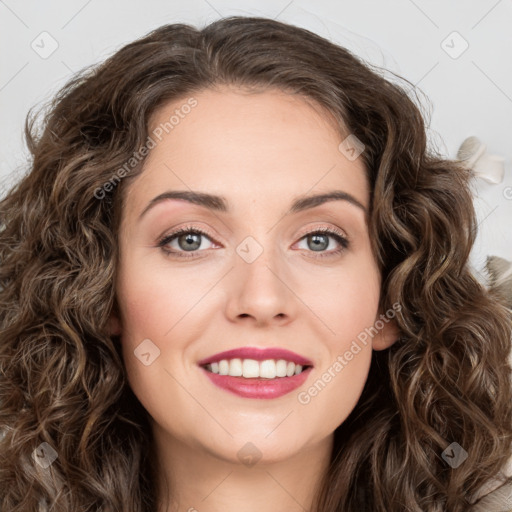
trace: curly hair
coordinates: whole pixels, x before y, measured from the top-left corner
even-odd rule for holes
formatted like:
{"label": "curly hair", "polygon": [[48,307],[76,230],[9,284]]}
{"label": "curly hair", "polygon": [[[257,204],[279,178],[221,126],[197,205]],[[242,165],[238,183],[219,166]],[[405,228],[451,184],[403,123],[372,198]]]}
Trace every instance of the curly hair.
{"label": "curly hair", "polygon": [[[147,413],[128,385],[119,340],[107,332],[109,314],[117,309],[115,282],[118,265],[118,236],[125,184],[143,171],[144,157],[125,174],[118,171],[145,146],[150,118],[163,104],[223,84],[255,91],[276,88],[320,105],[336,119],[340,134],[352,134],[365,144],[364,162],[370,187],[370,237],[382,277],[380,307],[385,311],[398,302],[402,307],[396,318],[402,337],[387,350],[373,352],[369,376],[357,406],[335,432],[330,466],[315,501],[316,512],[467,512],[481,486],[497,476],[512,455],[512,371],[507,359],[511,349],[511,316],[501,299],[477,280],[467,262],[478,229],[470,188],[471,171],[461,161],[447,159],[427,144],[424,114],[406,91],[416,89],[387,80],[380,69],[308,30],[265,18],[233,16],[215,21],[201,30],[185,24],[168,24],[123,47],[104,62],[81,71],[62,88],[41,115],[28,114],[24,131],[31,156],[30,169],[0,203],[0,428],[0,507],[4,512],[35,511],[45,502],[53,511],[157,512],[155,453]],[[455,469],[446,463],[441,453],[455,441],[467,451],[467,459]],[[41,444],[58,458],[47,468],[33,462]]]}

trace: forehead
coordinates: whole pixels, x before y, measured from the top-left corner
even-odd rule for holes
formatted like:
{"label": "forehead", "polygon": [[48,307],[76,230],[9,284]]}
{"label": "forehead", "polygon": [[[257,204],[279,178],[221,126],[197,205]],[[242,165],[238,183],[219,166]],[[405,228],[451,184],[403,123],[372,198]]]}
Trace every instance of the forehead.
{"label": "forehead", "polygon": [[239,197],[242,202],[265,198],[283,202],[287,196],[294,197],[314,190],[344,188],[363,204],[367,204],[366,174],[362,157],[350,162],[338,147],[343,139],[342,129],[328,112],[313,101],[277,90],[254,92],[224,88],[215,90],[206,90],[169,102],[158,109],[150,119],[149,132],[155,142],[145,163],[142,175],[137,178],[138,185],[132,191],[137,202],[146,201],[167,189],[188,189]]}

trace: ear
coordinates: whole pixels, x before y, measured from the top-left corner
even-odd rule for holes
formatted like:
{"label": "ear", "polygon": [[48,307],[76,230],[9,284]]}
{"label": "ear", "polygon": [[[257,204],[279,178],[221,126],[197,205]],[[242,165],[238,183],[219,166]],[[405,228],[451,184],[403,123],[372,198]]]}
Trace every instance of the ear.
{"label": "ear", "polygon": [[372,337],[372,348],[377,351],[384,350],[393,345],[400,337],[400,330],[394,318],[389,318],[383,314],[378,316],[377,317],[374,326],[378,332]]}
{"label": "ear", "polygon": [[108,322],[108,330],[110,336],[119,336],[122,332],[121,322],[119,318],[119,315],[117,311],[117,304],[114,304],[113,308],[112,308]]}

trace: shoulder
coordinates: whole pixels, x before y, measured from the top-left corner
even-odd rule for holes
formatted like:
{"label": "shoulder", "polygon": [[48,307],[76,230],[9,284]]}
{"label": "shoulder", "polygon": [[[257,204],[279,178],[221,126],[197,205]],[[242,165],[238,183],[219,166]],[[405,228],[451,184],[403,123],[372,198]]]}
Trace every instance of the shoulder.
{"label": "shoulder", "polygon": [[480,499],[470,508],[470,512],[512,512],[512,482],[495,486],[493,486],[491,492],[486,492],[484,491],[480,493]]}

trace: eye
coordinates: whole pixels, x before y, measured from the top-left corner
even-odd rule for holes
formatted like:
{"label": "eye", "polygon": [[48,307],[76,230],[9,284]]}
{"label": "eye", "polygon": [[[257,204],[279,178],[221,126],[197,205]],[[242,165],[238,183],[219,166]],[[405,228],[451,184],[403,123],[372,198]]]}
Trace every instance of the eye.
{"label": "eye", "polygon": [[[313,247],[312,252],[321,253],[314,256],[319,258],[330,257],[334,257],[339,255],[349,247],[349,242],[342,232],[332,228],[321,228],[304,234],[301,240],[306,239],[306,244],[308,249]],[[323,252],[330,246],[329,238],[334,239],[339,244],[339,248],[327,252]]]}
{"label": "eye", "polygon": [[[183,258],[196,257],[192,254],[188,255],[187,253],[194,253],[201,249],[205,249],[202,243],[202,237],[212,241],[213,237],[207,232],[201,229],[190,226],[186,226],[166,236],[159,240],[157,246],[161,248],[163,252],[170,256]],[[318,258],[327,257],[333,257],[338,255],[345,251],[349,246],[349,242],[342,232],[332,228],[321,228],[309,232],[303,235],[299,241],[306,240],[307,248],[313,247],[312,252],[321,254],[313,256]],[[339,244],[339,248],[323,253],[330,245],[329,238],[333,239]],[[177,243],[177,247],[173,247],[171,251],[168,249],[174,241]]]}
{"label": "eye", "polygon": [[[190,226],[186,226],[166,236],[159,241],[158,244],[167,255],[181,257],[194,257],[182,253],[195,252],[199,249],[204,249],[201,238],[205,238],[210,239],[210,235],[206,231]],[[167,248],[175,239],[178,245],[178,249],[168,250]]]}

